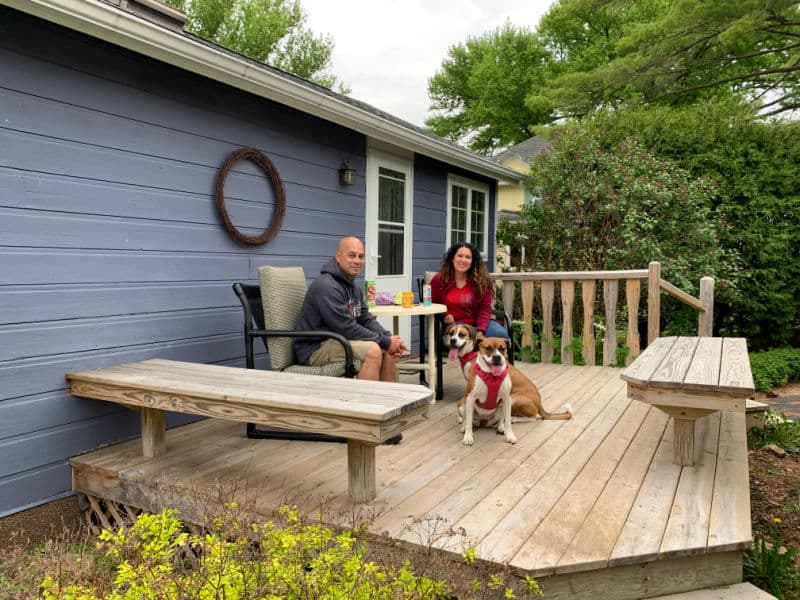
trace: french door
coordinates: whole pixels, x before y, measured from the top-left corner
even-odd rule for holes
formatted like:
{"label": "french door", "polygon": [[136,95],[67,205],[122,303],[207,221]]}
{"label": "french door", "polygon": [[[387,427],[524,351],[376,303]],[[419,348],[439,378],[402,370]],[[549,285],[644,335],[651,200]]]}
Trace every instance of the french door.
{"label": "french door", "polygon": [[[365,244],[367,259],[365,269],[365,279],[375,281],[377,291],[394,293],[413,290],[411,266],[412,254],[412,208],[413,172],[411,160],[371,148],[367,153],[366,224]],[[400,318],[400,334],[406,343],[410,345],[410,317]],[[387,329],[392,330],[392,318],[382,318],[381,322]]]}

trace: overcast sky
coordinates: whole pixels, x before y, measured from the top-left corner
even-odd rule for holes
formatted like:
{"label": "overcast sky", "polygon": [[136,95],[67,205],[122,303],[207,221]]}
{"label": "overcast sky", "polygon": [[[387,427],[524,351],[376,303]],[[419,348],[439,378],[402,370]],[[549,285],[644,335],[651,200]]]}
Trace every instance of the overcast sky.
{"label": "overcast sky", "polygon": [[507,18],[515,26],[533,29],[554,0],[400,0],[300,0],[308,16],[308,26],[317,34],[331,34],[336,42],[332,58],[332,72],[352,88],[351,97],[363,101],[421,127],[428,112],[427,80],[436,73],[447,56],[448,47],[466,42],[468,36],[477,36],[503,25]]}

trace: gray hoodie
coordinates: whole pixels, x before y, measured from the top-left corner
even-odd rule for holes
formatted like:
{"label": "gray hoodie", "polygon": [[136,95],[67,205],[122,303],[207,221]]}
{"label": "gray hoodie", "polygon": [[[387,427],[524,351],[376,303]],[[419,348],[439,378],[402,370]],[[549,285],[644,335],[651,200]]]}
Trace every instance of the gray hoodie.
{"label": "gray hoodie", "polygon": [[[365,303],[363,286],[357,285],[346,277],[335,260],[332,259],[322,267],[320,276],[311,284],[306,295],[297,324],[297,329],[305,331],[315,330],[332,331],[342,335],[349,340],[376,341],[383,350],[389,349],[392,334],[382,327],[368,310]],[[294,341],[294,348],[299,364],[307,364],[310,357],[319,347],[324,340],[320,338],[305,339],[297,337]]]}

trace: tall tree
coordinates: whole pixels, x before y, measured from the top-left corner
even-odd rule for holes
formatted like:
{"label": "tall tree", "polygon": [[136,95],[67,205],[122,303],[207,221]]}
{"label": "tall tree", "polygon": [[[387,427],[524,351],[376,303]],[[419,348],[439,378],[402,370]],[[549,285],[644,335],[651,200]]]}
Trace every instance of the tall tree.
{"label": "tall tree", "polygon": [[[759,106],[763,116],[800,108],[800,4],[795,0],[739,0],[727,2],[700,0],[563,0],[542,19],[541,32],[552,48],[567,48],[559,58],[566,62],[565,71],[548,82],[544,90],[532,93],[532,98],[549,99],[558,116],[582,116],[602,106],[609,107],[639,102],[683,105],[711,98],[739,96]],[[606,36],[594,36],[594,43],[582,41],[591,32],[603,32],[606,24],[619,25]]]}
{"label": "tall tree", "polygon": [[316,35],[306,27],[307,17],[298,0],[167,0],[170,4],[186,12],[188,18],[186,30],[256,60],[330,88],[338,85],[340,93],[349,93],[350,89],[329,72],[334,44],[331,36]]}
{"label": "tall tree", "polygon": [[428,82],[431,109],[437,113],[425,120],[426,126],[436,134],[453,140],[466,142],[473,150],[486,153],[524,140],[531,136],[529,124],[547,121],[549,114],[538,114],[536,108],[529,108],[524,102],[531,89],[544,82],[544,73],[548,68],[548,53],[538,36],[523,28],[517,28],[507,23],[502,27],[479,37],[471,37],[463,44],[452,46],[441,68]]}

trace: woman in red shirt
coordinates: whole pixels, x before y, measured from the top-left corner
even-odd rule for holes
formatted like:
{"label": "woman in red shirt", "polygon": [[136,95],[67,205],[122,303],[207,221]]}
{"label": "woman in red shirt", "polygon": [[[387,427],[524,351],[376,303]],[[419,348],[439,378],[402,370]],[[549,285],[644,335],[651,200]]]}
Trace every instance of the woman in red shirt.
{"label": "woman in red shirt", "polygon": [[508,338],[509,334],[503,326],[490,318],[493,301],[493,285],[479,251],[473,244],[466,242],[457,242],[448,249],[442,261],[439,272],[431,279],[431,293],[433,302],[447,305],[447,311],[443,315],[443,322],[447,325],[454,323],[462,323],[474,326],[487,337],[501,337]]}

